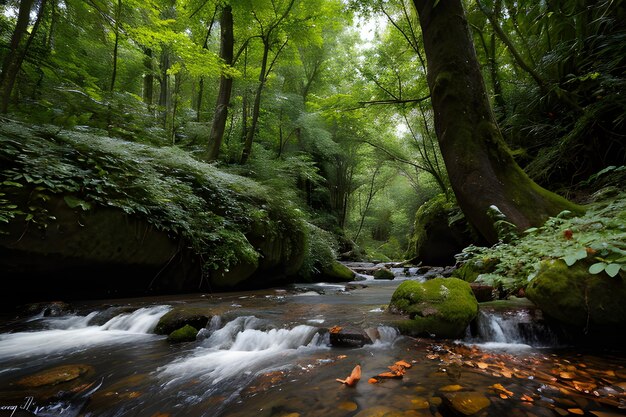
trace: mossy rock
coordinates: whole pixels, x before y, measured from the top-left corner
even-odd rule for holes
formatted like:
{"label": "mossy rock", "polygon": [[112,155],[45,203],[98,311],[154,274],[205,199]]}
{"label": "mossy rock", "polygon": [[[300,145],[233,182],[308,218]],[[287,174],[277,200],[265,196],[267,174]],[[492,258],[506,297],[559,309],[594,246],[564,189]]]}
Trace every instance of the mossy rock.
{"label": "mossy rock", "polygon": [[615,329],[624,328],[626,324],[626,282],[620,275],[612,278],[604,273],[596,274],[589,274],[587,263],[581,262],[569,267],[561,260],[550,260],[543,262],[537,275],[526,288],[526,295],[532,301],[548,316],[585,333],[614,333]]}
{"label": "mossy rock", "polygon": [[355,278],[355,273],[350,269],[344,265],[339,262],[334,262],[329,265],[322,268],[318,277],[320,281],[335,282],[346,282],[351,281]]}
{"label": "mossy rock", "polygon": [[483,258],[481,259],[472,259],[466,262],[453,272],[452,276],[463,280],[470,283],[475,281],[478,276],[482,274],[494,272],[499,260],[494,258]]}
{"label": "mossy rock", "polygon": [[385,280],[392,280],[396,277],[395,276],[392,271],[386,268],[381,268],[377,270],[376,270],[373,275],[374,279]]}
{"label": "mossy rock", "polygon": [[433,335],[438,338],[454,338],[462,336],[470,322],[475,318],[478,312],[478,303],[469,284],[462,280],[455,278],[437,278],[421,283],[414,281],[405,281],[397,288],[392,297],[390,305],[391,311],[407,314],[410,319],[399,322],[398,326],[403,334],[414,336],[429,336]]}
{"label": "mossy rock", "polygon": [[163,335],[168,335],[174,331],[188,325],[197,329],[204,328],[209,321],[212,315],[208,309],[204,307],[197,307],[182,305],[184,306],[177,306],[161,317],[154,331],[156,334]]}
{"label": "mossy rock", "polygon": [[423,204],[418,210],[415,216],[414,232],[410,239],[410,252],[407,256],[428,265],[437,265],[442,266],[454,264],[454,255],[461,252],[463,248],[477,240],[471,234],[469,226],[463,217],[457,214],[456,201],[448,200],[444,194],[440,194]]}
{"label": "mossy rock", "polygon": [[174,331],[169,334],[167,340],[171,343],[180,343],[184,342],[195,341],[198,333],[198,330],[194,327],[188,324]]}

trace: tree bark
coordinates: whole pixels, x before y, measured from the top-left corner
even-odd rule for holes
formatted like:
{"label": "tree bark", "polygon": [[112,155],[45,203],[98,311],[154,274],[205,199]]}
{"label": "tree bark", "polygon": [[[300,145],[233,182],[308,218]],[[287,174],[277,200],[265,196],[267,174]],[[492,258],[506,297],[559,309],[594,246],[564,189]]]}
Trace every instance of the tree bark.
{"label": "tree bark", "polygon": [[[228,113],[233,81],[229,75],[222,73],[220,80],[220,85],[208,145],[208,159],[213,160],[217,159],[224,134]],[[232,7],[226,4],[223,9],[220,22],[221,31],[220,56],[226,65],[231,66],[233,62],[234,44]]]}
{"label": "tree bark", "polygon": [[485,238],[488,242],[495,243],[498,239],[492,220],[487,213],[489,207],[495,205],[520,230],[540,225],[548,218],[566,209],[581,212],[582,208],[553,193],[542,188],[532,181],[516,163],[508,150],[491,109],[461,0],[448,0],[433,7],[433,0],[413,0],[417,11],[422,29],[428,66],[427,78],[432,98],[436,133],[452,187],[460,207],[468,219]]}
{"label": "tree bark", "polygon": [[8,110],[8,106],[15,81],[19,72],[22,62],[26,52],[25,48],[22,44],[25,37],[30,19],[30,13],[35,0],[21,0],[19,8],[17,21],[11,38],[9,51],[5,56],[0,77],[0,112],[5,114]]}
{"label": "tree bark", "polygon": [[148,106],[152,106],[153,102],[154,80],[153,55],[152,49],[147,47],[144,51],[144,61],[145,73],[143,81],[143,100]]}
{"label": "tree bark", "polygon": [[116,12],[115,17],[115,27],[113,56],[112,69],[112,74],[111,78],[110,91],[112,92],[114,91],[117,74],[118,58],[119,39],[120,31],[120,21],[122,10],[122,0],[118,0]]}

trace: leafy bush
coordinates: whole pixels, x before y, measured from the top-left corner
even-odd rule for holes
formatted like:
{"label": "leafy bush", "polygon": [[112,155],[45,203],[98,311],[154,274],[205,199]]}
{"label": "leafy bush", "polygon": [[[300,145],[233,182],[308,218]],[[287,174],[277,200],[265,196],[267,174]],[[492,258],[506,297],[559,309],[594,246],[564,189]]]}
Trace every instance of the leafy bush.
{"label": "leafy bush", "polygon": [[570,212],[563,212],[556,217],[550,218],[543,226],[526,230],[521,237],[508,243],[501,242],[489,248],[473,246],[467,247],[459,257],[462,262],[475,262],[482,259],[495,259],[499,261],[491,273],[478,275],[477,281],[493,285],[509,293],[524,287],[537,274],[541,261],[551,259],[562,259],[569,267],[582,261],[587,265],[589,274],[605,273],[613,278],[626,270],[626,193],[622,193],[615,197],[594,203],[589,206],[585,215],[580,217],[572,217]]}

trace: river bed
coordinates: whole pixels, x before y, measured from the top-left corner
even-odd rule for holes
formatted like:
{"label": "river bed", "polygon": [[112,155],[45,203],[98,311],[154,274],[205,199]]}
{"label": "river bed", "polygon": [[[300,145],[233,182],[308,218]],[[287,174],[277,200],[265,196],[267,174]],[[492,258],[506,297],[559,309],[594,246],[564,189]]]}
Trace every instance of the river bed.
{"label": "river bed", "polygon": [[[363,281],[348,286],[331,284],[299,285],[258,291],[77,302],[72,304],[73,312],[53,318],[40,315],[3,317],[0,332],[0,416],[141,416],[290,417],[307,416],[368,417],[477,415],[482,416],[554,416],[581,415],[606,417],[626,415],[626,353],[593,349],[571,348],[548,338],[518,340],[520,336],[509,328],[525,311],[506,317],[483,312],[482,336],[474,334],[463,340],[438,341],[399,336],[393,325],[398,318],[384,310],[401,278],[390,281]],[[180,303],[205,308],[214,316],[197,341],[172,345],[164,337],[152,333],[160,317]],[[334,326],[351,326],[366,330],[375,342],[360,348],[330,347],[328,329]],[[401,378],[377,378],[399,360],[409,364]],[[347,377],[358,364],[362,370],[362,378],[353,388],[336,381]],[[50,385],[42,372],[56,369],[63,376]]]}

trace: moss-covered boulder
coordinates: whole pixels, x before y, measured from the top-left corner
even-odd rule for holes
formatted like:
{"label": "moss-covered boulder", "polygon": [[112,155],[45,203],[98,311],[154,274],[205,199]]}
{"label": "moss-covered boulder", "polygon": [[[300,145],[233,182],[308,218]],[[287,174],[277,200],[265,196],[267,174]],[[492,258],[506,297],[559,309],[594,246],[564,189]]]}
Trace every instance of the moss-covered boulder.
{"label": "moss-covered boulder", "polygon": [[475,318],[478,312],[478,303],[468,283],[456,278],[437,278],[421,283],[414,281],[405,281],[397,288],[392,297],[390,304],[391,311],[408,315],[408,319],[400,322],[399,327],[402,333],[414,336],[429,336],[433,335],[438,338],[454,338],[462,336],[470,322]]}
{"label": "moss-covered boulder", "polygon": [[623,329],[626,325],[626,281],[623,276],[609,277],[606,273],[594,274],[589,274],[587,263],[579,262],[569,268],[562,260],[550,260],[543,262],[537,275],[526,288],[526,296],[538,306],[546,315],[583,333],[607,336],[616,333],[616,329]]}
{"label": "moss-covered boulder", "polygon": [[463,280],[467,282],[474,282],[479,275],[494,272],[495,268],[498,264],[498,260],[494,258],[488,258],[475,258],[469,260],[453,271],[452,276]]}
{"label": "moss-covered boulder", "polygon": [[179,306],[176,306],[171,310],[161,317],[155,328],[154,333],[161,335],[167,335],[176,330],[186,326],[191,326],[197,329],[204,328],[207,324],[212,316],[211,312],[205,307],[201,307],[183,305]]}
{"label": "moss-covered boulder", "polygon": [[333,261],[329,265],[322,267],[319,274],[315,274],[315,276],[319,281],[330,282],[347,282],[352,281],[355,277],[355,273],[345,265],[337,261]]}
{"label": "moss-covered boulder", "polygon": [[428,265],[451,265],[455,262],[454,255],[461,252],[463,248],[467,246],[475,240],[470,231],[468,224],[460,213],[454,200],[448,200],[444,194],[440,194],[422,205],[416,213],[413,234],[410,239],[410,248],[408,256],[418,262]]}
{"label": "moss-covered boulder", "polygon": [[170,333],[167,338],[168,342],[173,343],[180,343],[184,342],[195,341],[198,331],[194,326],[186,325]]}
{"label": "moss-covered boulder", "polygon": [[375,271],[373,275],[374,279],[383,280],[392,280],[396,277],[395,276],[392,271],[387,268],[380,268]]}

